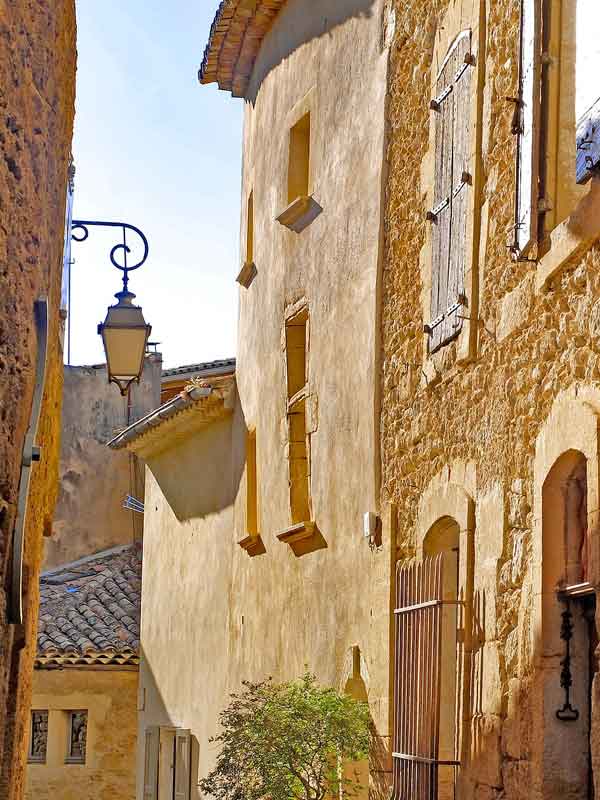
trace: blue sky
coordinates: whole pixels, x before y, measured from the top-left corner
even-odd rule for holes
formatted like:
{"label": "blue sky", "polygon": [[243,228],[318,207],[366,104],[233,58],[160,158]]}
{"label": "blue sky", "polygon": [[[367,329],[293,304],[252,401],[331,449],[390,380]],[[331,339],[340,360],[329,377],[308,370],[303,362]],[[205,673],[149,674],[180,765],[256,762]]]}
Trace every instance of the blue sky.
{"label": "blue sky", "polygon": [[[130,286],[153,328],[151,339],[160,341],[166,367],[235,355],[237,292],[241,135],[243,103],[212,86],[199,86],[197,73],[218,0],[77,0],[78,56],[76,116],[73,149],[76,167],[74,214],[76,218],[127,221],[143,229],[150,243],[150,254],[145,266],[130,275]],[[85,244],[73,244],[71,362],[75,364],[99,363],[105,360],[96,327],[120,286],[120,273],[109,263],[108,254],[116,240],[94,228]]]}

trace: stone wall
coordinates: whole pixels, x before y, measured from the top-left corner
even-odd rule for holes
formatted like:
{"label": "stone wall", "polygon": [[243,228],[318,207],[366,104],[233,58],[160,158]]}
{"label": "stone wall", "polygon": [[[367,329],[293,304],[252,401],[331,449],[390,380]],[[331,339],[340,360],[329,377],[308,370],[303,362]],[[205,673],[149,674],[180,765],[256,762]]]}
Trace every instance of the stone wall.
{"label": "stone wall", "polygon": [[[135,793],[135,757],[137,717],[137,694],[138,674],[136,669],[128,671],[112,668],[97,669],[85,668],[57,670],[35,669],[32,708],[49,711],[47,749],[45,763],[28,764],[26,800],[81,800],[89,798],[110,798],[114,800],[133,800]],[[73,710],[87,711],[87,737],[85,764],[65,763],[68,739],[67,712]]]}
{"label": "stone wall", "polygon": [[[561,438],[568,449],[566,417],[548,431],[546,423],[563,392],[571,398],[569,423],[576,431],[586,416],[600,376],[600,247],[580,232],[594,220],[597,186],[588,184],[587,197],[562,228],[555,229],[548,254],[530,261],[513,262],[507,245],[514,220],[516,141],[510,129],[514,108],[505,98],[517,96],[518,84],[519,1],[499,0],[488,3],[406,0],[395,2],[395,35],[391,52],[389,114],[389,174],[382,318],[382,434],[383,496],[397,506],[398,558],[421,554],[419,544],[436,517],[453,516],[452,496],[460,489],[475,507],[471,562],[476,618],[482,626],[473,641],[473,683],[467,721],[468,754],[461,797],[524,799],[542,795],[535,773],[539,714],[553,714],[562,700],[559,687],[548,703],[535,692],[535,668],[543,654],[538,606],[540,561],[541,509],[534,506],[546,474],[534,469],[537,458]],[[456,343],[448,345],[433,361],[427,357],[422,296],[424,255],[428,234],[426,183],[432,167],[428,159],[433,71],[439,64],[439,44],[469,25],[482,36],[475,36],[481,129],[472,133],[478,171],[475,186],[474,292],[466,312],[476,330],[470,354],[460,359]],[[558,728],[553,735],[563,737],[564,758],[569,759],[568,728]],[[552,280],[546,281],[548,259],[554,259]],[[565,791],[557,779],[549,798]],[[571,234],[579,245],[564,244]],[[578,212],[584,223],[574,223]]]}
{"label": "stone wall", "polygon": [[[3,574],[0,607],[0,796],[11,800],[22,795],[24,772],[24,732],[30,693],[37,613],[37,589],[44,529],[49,529],[56,495],[62,376],[62,354],[59,309],[68,160],[70,154],[74,108],[76,46],[74,0],[43,0],[33,5],[9,1],[0,8],[0,236],[0,477],[0,563]],[[42,448],[42,460],[33,471],[25,549],[25,625],[18,629],[6,625],[9,562],[24,438],[28,424],[33,392],[36,355],[33,301],[44,295],[48,297],[50,318],[48,366],[38,441]]]}
{"label": "stone wall", "polygon": [[61,454],[59,471],[60,489],[50,538],[46,539],[44,568],[49,569],[108,548],[142,539],[143,516],[122,508],[122,501],[128,493],[144,501],[143,471],[134,455],[110,451],[105,444],[130,422],[136,421],[160,405],[161,370],[162,362],[159,355],[147,356],[140,384],[132,385],[130,407],[114,384],[108,384],[105,366],[79,367],[65,366],[62,419]]}

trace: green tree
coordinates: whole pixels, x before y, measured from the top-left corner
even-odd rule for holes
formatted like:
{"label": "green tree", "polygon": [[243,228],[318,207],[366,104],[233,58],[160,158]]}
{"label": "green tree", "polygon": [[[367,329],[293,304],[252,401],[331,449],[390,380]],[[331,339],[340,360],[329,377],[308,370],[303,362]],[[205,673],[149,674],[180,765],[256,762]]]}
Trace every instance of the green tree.
{"label": "green tree", "polygon": [[201,790],[219,800],[323,800],[327,794],[334,798],[342,789],[346,795],[354,795],[362,788],[350,770],[340,768],[343,762],[363,760],[368,757],[370,741],[369,704],[357,701],[331,688],[319,686],[314,675],[306,673],[300,680],[274,685],[271,680],[254,683],[245,681],[240,694],[232,694],[229,705],[220,715],[221,733],[211,740],[220,746],[215,768],[200,782]]}

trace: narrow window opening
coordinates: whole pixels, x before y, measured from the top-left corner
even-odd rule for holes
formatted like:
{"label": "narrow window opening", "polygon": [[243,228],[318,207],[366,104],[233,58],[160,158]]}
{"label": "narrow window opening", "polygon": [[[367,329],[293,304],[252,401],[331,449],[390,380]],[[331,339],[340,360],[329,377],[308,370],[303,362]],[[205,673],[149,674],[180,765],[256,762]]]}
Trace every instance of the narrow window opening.
{"label": "narrow window opening", "polygon": [[290,130],[288,176],[288,204],[300,197],[309,196],[310,156],[310,113],[306,113]]}
{"label": "narrow window opening", "polygon": [[308,314],[306,310],[288,320],[286,326],[287,394],[288,404],[289,466],[290,503],[292,524],[310,521],[310,493],[309,489],[310,477],[306,406],[307,364],[307,336]]}
{"label": "narrow window opening", "polygon": [[250,264],[254,262],[254,210],[253,191],[251,191],[247,203],[247,217],[246,240],[246,263]]}
{"label": "narrow window opening", "polygon": [[256,432],[252,431],[247,433],[246,452],[247,484],[247,533],[254,537],[258,536],[258,499],[257,476],[256,439]]}

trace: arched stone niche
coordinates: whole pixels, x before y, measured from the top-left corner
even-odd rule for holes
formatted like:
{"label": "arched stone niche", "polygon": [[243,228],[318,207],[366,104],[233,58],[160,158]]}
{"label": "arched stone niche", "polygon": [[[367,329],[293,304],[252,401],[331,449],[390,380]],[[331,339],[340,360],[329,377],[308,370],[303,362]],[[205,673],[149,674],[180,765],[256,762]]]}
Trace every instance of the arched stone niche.
{"label": "arched stone niche", "polygon": [[534,676],[531,696],[533,725],[532,752],[532,797],[547,800],[588,800],[593,773],[590,769],[591,741],[599,736],[597,721],[591,717],[592,697],[597,691],[597,680],[592,687],[593,650],[597,644],[594,619],[595,591],[568,600],[572,614],[571,665],[572,676],[571,704],[578,713],[578,718],[567,721],[556,716],[567,700],[561,683],[561,663],[566,653],[566,642],[560,637],[563,614],[567,608],[566,599],[558,590],[585,582],[597,587],[599,580],[598,536],[598,415],[600,411],[600,392],[593,386],[580,386],[559,394],[537,438],[534,463],[532,557],[533,603],[530,634],[533,656]]}

